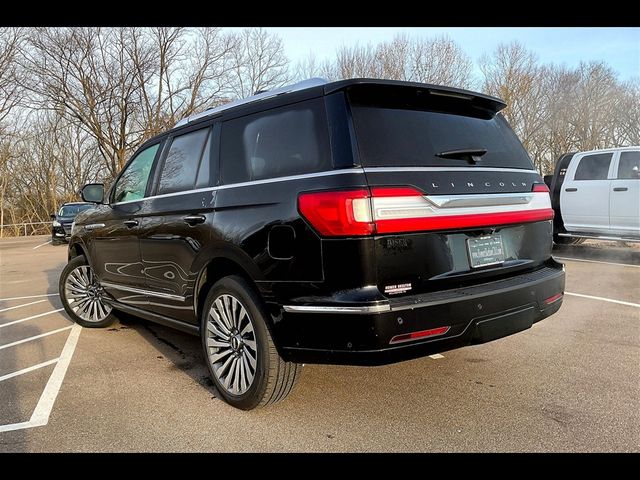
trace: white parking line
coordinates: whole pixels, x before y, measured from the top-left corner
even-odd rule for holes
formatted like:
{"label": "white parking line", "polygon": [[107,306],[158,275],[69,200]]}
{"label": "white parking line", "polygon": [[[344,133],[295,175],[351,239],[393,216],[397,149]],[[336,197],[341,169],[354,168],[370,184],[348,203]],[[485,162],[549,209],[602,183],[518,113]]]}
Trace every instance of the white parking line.
{"label": "white parking line", "polygon": [[63,348],[62,352],[33,413],[29,421],[5,425],[0,425],[0,432],[10,431],[47,425],[49,417],[76,347],[79,336],[82,329],[79,325],[75,324],[67,328],[73,328]]}
{"label": "white parking line", "polygon": [[438,354],[433,354],[428,356],[430,357],[428,358],[435,359],[433,360],[438,359],[445,358],[444,355]]}
{"label": "white parking line", "polygon": [[0,350],[12,347],[17,345],[48,336],[73,328],[73,324],[69,326],[65,327],[48,332],[35,336],[13,342],[8,344],[0,345]]}
{"label": "white parking line", "polygon": [[41,247],[42,246],[46,245],[52,242],[52,240],[50,240],[46,242],[41,244],[34,247],[33,248],[34,250]]}
{"label": "white parking line", "polygon": [[4,298],[0,299],[0,302],[5,301],[20,300],[25,299],[36,298],[54,296],[59,296],[59,293],[52,293],[50,294],[44,294],[38,295],[24,296],[16,297]]}
{"label": "white parking line", "polygon": [[57,362],[60,358],[54,358],[56,359],[49,360],[45,362],[31,366],[23,369],[0,377],[0,382],[35,370],[39,369]]}
{"label": "white parking line", "polygon": [[611,265],[618,266],[622,266],[636,268],[640,268],[640,265],[627,264],[601,261],[591,260],[585,259],[581,259],[565,257],[554,256],[553,258],[560,260],[565,260],[581,262],[590,263],[595,263]]}
{"label": "white parking line", "polygon": [[28,237],[24,239],[26,240],[18,241],[0,241],[0,247],[4,245],[24,244],[31,243],[27,240],[31,240],[31,237]]}
{"label": "white parking line", "polygon": [[44,300],[39,300],[25,304],[15,306],[2,309],[0,309],[0,313],[15,309],[32,305],[43,302],[46,300],[42,299]]}
{"label": "white parking line", "polygon": [[22,319],[9,322],[4,324],[0,324],[0,328],[1,328],[16,324],[31,320],[37,318],[52,314],[63,310],[63,308],[58,309],[39,314],[35,315]]}
{"label": "white parking line", "polygon": [[619,304],[633,307],[640,308],[640,304],[611,299],[602,297],[575,293],[568,292],[564,292],[565,295],[575,296],[578,297],[592,299],[602,301]]}

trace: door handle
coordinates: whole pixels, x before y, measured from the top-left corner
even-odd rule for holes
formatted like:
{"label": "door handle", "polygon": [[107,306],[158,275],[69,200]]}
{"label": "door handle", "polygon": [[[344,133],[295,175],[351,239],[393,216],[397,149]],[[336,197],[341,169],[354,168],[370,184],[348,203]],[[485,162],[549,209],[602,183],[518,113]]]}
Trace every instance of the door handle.
{"label": "door handle", "polygon": [[576,192],[577,190],[577,188],[565,188],[565,191],[568,192]]}
{"label": "door handle", "polygon": [[205,222],[206,218],[204,215],[188,215],[184,217],[183,218],[183,219],[188,225],[193,226],[200,224]]}
{"label": "door handle", "polygon": [[122,223],[128,228],[132,228],[139,225],[139,222],[136,220],[126,220]]}
{"label": "door handle", "polygon": [[613,190],[615,192],[621,192],[626,191],[629,189],[626,187],[614,187]]}

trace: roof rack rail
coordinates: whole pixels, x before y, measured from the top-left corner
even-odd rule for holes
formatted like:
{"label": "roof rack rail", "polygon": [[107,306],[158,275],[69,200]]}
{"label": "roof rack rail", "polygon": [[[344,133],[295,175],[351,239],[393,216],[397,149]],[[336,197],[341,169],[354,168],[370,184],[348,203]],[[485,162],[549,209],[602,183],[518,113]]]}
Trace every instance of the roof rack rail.
{"label": "roof rack rail", "polygon": [[217,107],[208,109],[203,112],[196,114],[190,116],[182,119],[175,124],[173,129],[190,123],[194,121],[220,112],[238,106],[248,104],[253,102],[280,95],[327,84],[327,80],[320,78],[312,78],[300,82],[278,88],[244,98],[233,101]]}

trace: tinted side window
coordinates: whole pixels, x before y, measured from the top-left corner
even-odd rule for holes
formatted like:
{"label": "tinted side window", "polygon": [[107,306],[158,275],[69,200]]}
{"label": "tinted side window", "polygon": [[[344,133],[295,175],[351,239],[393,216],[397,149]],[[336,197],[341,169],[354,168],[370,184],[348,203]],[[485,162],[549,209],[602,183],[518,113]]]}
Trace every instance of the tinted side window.
{"label": "tinted side window", "polygon": [[158,149],[159,144],[157,144],[146,148],[138,153],[120,177],[114,189],[114,203],[140,199],[144,197],[152,165]]}
{"label": "tinted side window", "polygon": [[582,158],[579,162],[574,178],[574,180],[598,180],[607,179],[607,176],[613,153],[603,153],[599,154],[589,155]]}
{"label": "tinted side window", "polygon": [[640,151],[626,151],[621,153],[618,169],[618,179],[640,179]]}
{"label": "tinted side window", "polygon": [[224,122],[222,126],[221,153],[221,165],[222,181],[227,184],[322,171],[331,168],[327,127],[322,98],[274,109]]}
{"label": "tinted side window", "polygon": [[174,137],[163,165],[157,194],[163,194],[193,189],[195,184],[198,167],[205,143],[210,129],[206,128],[182,135]]}

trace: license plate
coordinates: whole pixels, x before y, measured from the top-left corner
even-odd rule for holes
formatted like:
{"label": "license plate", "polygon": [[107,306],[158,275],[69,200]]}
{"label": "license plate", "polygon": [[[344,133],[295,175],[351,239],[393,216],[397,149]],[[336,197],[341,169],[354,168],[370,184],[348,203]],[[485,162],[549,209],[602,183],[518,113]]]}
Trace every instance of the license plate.
{"label": "license plate", "polygon": [[483,237],[467,239],[467,245],[471,267],[476,268],[491,265],[499,264],[504,262],[504,250],[501,236],[498,234]]}

